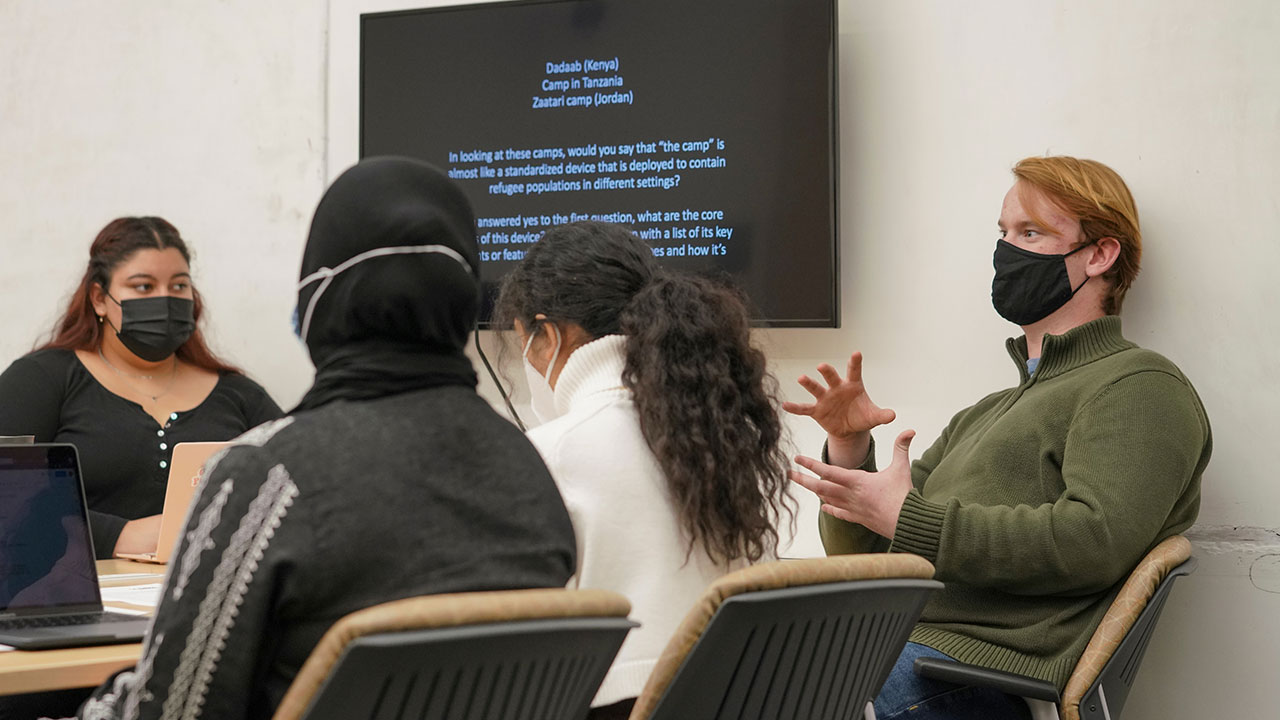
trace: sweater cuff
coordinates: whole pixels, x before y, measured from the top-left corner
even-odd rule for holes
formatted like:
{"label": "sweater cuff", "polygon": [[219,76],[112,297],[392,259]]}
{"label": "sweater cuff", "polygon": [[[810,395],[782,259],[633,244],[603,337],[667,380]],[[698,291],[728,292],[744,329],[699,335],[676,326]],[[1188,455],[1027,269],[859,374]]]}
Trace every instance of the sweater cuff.
{"label": "sweater cuff", "polygon": [[[866,457],[861,465],[855,469],[867,472],[876,472],[875,443],[874,436],[869,438],[869,443]],[[828,443],[824,440],[820,458],[821,462],[825,464],[830,464],[828,450]]]}
{"label": "sweater cuff", "polygon": [[907,495],[902,506],[890,551],[910,553],[923,557],[936,565],[941,533],[947,510],[946,505],[934,503],[924,499],[917,490],[913,489]]}
{"label": "sweater cuff", "polygon": [[89,517],[90,530],[95,552],[96,560],[111,559],[114,554],[114,549],[121,533],[128,520],[122,517],[89,510]]}

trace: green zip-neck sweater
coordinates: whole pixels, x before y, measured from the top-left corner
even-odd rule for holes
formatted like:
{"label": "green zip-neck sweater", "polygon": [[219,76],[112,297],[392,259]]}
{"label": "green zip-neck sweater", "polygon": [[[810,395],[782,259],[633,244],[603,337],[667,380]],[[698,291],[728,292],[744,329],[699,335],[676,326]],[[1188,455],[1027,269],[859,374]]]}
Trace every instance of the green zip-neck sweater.
{"label": "green zip-neck sweater", "polygon": [[[892,543],[862,527],[820,515],[821,536],[828,554],[890,550],[919,554],[936,564],[936,577],[947,585],[930,600],[910,639],[965,662],[1032,676],[1062,687],[1121,584],[1144,555],[1159,542],[1192,526],[1198,512],[1201,476],[1211,454],[1211,432],[1204,408],[1189,381],[1168,359],[1123,339],[1119,317],[1109,316],[1045,339],[1037,372],[1028,376],[1025,337],[1006,342],[1022,378],[1018,386],[992,394],[954,416],[940,438],[912,465],[913,488],[904,501]],[[874,451],[861,469],[875,470]]]}

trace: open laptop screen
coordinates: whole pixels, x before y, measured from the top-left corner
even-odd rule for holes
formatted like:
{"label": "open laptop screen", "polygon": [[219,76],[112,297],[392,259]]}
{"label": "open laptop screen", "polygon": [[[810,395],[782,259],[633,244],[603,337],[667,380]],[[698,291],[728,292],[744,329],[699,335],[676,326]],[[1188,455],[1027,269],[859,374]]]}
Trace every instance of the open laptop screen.
{"label": "open laptop screen", "polygon": [[51,609],[100,603],[94,558],[74,447],[67,445],[0,446],[0,613],[39,608]]}

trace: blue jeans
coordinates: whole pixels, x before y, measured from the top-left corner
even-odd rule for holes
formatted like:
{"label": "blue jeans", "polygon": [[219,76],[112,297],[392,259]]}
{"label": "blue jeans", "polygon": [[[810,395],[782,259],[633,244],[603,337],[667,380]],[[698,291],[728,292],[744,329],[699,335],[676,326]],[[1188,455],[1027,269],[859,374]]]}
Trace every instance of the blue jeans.
{"label": "blue jeans", "polygon": [[919,657],[951,658],[944,654],[924,645],[909,642],[902,652],[874,704],[877,720],[1030,720],[1030,712],[1024,700],[995,690],[969,687],[920,677],[914,673],[914,660]]}

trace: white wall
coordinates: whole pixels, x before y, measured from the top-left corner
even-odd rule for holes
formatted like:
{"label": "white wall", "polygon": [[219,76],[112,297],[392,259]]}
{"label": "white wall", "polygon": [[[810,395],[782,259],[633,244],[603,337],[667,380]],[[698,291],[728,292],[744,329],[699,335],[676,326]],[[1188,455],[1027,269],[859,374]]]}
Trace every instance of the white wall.
{"label": "white wall", "polygon": [[[839,330],[782,330],[760,333],[789,397],[804,396],[792,380],[822,360],[840,364],[855,347],[867,353],[866,377],[876,400],[897,410],[900,420],[876,435],[883,445],[905,426],[919,430],[918,453],[956,409],[1017,379],[1002,342],[1014,329],[995,316],[988,299],[995,222],[1013,161],[1028,155],[1066,152],[1103,160],[1126,177],[1137,198],[1147,239],[1144,270],[1125,305],[1128,336],[1173,358],[1197,384],[1214,425],[1216,446],[1195,538],[1201,568],[1175,591],[1132,697],[1126,718],[1274,717],[1270,696],[1280,658],[1280,484],[1272,482],[1264,450],[1280,432],[1280,345],[1271,316],[1280,303],[1280,290],[1269,274],[1280,268],[1280,50],[1280,6],[1266,0],[1207,3],[1188,0],[1058,0],[842,2],[840,6],[842,321]],[[80,272],[91,236],[110,218],[127,213],[158,213],[173,220],[197,249],[196,278],[209,300],[215,343],[289,405],[306,387],[311,369],[287,328],[297,264],[309,217],[325,181],[355,160],[355,33],[357,12],[408,6],[377,0],[186,3],[9,0],[0,4],[0,213],[1,363],[29,349]],[[792,552],[819,553],[809,504]],[[799,447],[816,451],[822,434],[805,421],[791,423]]]}

